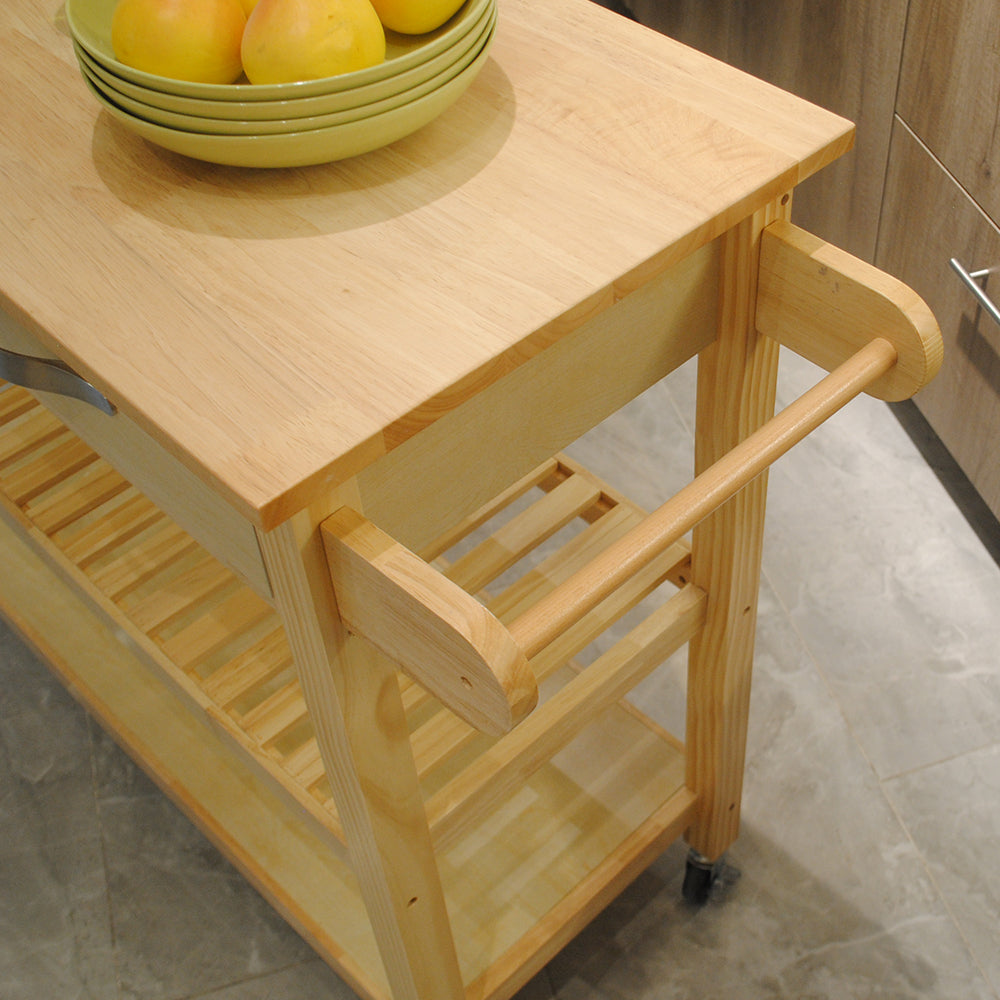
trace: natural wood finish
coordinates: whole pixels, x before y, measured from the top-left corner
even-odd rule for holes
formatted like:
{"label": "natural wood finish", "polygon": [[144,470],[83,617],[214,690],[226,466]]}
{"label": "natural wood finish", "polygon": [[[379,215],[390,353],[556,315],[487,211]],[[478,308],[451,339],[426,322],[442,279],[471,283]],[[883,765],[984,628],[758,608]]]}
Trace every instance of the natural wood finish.
{"label": "natural wood finish", "polygon": [[444,787],[427,804],[428,815],[434,841],[439,847],[448,845],[521,786],[527,777],[548,761],[600,713],[628,694],[643,678],[693,636],[704,619],[705,595],[690,584],[638,625],[536,711],[525,722]]}
{"label": "natural wood finish", "polygon": [[446,531],[436,537],[418,553],[424,560],[431,562],[458,542],[480,527],[511,503],[519,499],[558,470],[559,462],[557,458],[553,457],[544,462],[474,511],[458,521]]}
{"label": "natural wood finish", "polygon": [[450,580],[471,593],[482,589],[543,542],[596,503],[600,496],[600,489],[583,476],[571,476],[545,494],[530,507],[518,514],[489,537],[447,567],[443,574]]}
{"label": "natural wood finish", "polygon": [[[941,324],[945,346],[945,360],[938,378],[918,395],[914,402],[995,516],[1000,519],[1000,464],[997,460],[996,442],[1000,439],[1000,329],[947,265],[953,255],[971,270],[1000,263],[1000,230],[963,191],[902,122],[897,122],[894,132],[878,264],[896,274],[924,296]],[[992,275],[984,285],[996,303],[1000,298],[1000,285]]]}
{"label": "natural wood finish", "polygon": [[537,688],[526,659],[497,620],[478,601],[350,508],[344,507],[323,521],[322,532],[339,613],[347,628],[372,643],[459,716],[481,731],[498,734],[511,730],[537,703]]}
{"label": "natural wood finish", "polygon": [[[640,570],[591,612],[587,613],[531,660],[531,670],[539,684],[549,678],[667,580],[683,587],[682,577],[688,561],[688,548],[679,543]],[[611,501],[612,505],[588,528],[523,576],[520,581],[491,600],[487,596],[487,606],[510,614],[512,592],[516,593],[515,608],[524,600],[537,600],[567,577],[592,548],[610,544],[644,515],[621,498]],[[475,737],[475,731],[456,717],[447,718],[447,713],[437,713],[414,730],[411,737],[419,774],[422,778],[459,752]],[[592,478],[586,471],[573,464],[572,475]],[[568,460],[560,459],[559,468]]]}
{"label": "natural wood finish", "polygon": [[[9,571],[0,578],[0,611],[56,670],[70,689],[125,747],[361,998],[391,1000],[374,941],[345,849],[321,836],[305,811],[288,801],[230,740],[202,722],[160,670],[151,670],[132,645],[119,642],[76,590],[29,549],[19,529],[0,516],[0,538]],[[615,746],[634,748],[627,770],[620,771],[621,757],[603,759],[600,769],[588,766],[596,748],[589,742],[559,771],[549,765],[532,778],[504,814],[487,821],[443,855],[446,889],[463,936],[467,996],[488,1000],[506,1000],[680,834],[693,814],[694,797],[677,785],[683,777],[683,755],[627,712],[608,719]],[[539,850],[555,844],[558,848],[544,877],[531,877]],[[469,892],[469,869],[478,870],[494,889],[491,893]],[[534,804],[554,803],[551,814]]]}
{"label": "natural wood finish", "polygon": [[[710,595],[705,624],[689,645],[686,744],[686,785],[699,797],[698,811],[686,836],[693,849],[711,860],[717,859],[738,836],[767,484],[765,472],[695,528],[692,538],[692,582]],[[695,442],[695,472],[701,474],[772,417],[775,401],[779,344],[754,332],[754,314],[761,231],[777,218],[787,218],[790,206],[786,200],[754,214],[730,233],[725,241],[718,341],[700,355],[698,367]]]}
{"label": "natural wood finish", "polygon": [[[658,587],[666,580],[684,585],[678,578],[689,563],[689,548],[681,542],[669,547],[635,573],[609,596],[590,611],[583,614],[531,659],[532,671],[540,678],[546,677],[558,665],[571,659]],[[560,573],[555,578],[549,577],[550,584],[554,589],[557,579],[564,575]]]}
{"label": "natural wood finish", "polygon": [[625,505],[619,505],[563,546],[558,553],[546,558],[490,600],[487,607],[502,621],[509,624],[533,606],[538,600],[587,564],[613,541],[642,519],[642,512]]}
{"label": "natural wood finish", "polygon": [[[270,589],[252,526],[227,503],[130,418],[120,412],[112,418],[83,402],[49,393],[40,393],[48,409],[57,416],[59,426],[70,429],[153,502],[164,509],[221,562],[237,573],[261,595],[270,597]],[[0,346],[33,356],[52,356],[53,352],[44,347],[35,336],[0,309]]]}
{"label": "natural wood finish", "polygon": [[[110,625],[129,634],[140,656],[173,683],[196,712],[207,714],[222,733],[305,814],[332,845],[342,835],[339,822],[307,784],[291,780],[288,758],[259,743],[244,725],[245,716],[275,687],[293,676],[290,653],[277,615],[258,595],[200,549],[196,542],[161,512],[135,502],[134,490],[122,479],[104,504],[92,510],[83,496],[74,509],[71,468],[61,480],[55,467],[41,474],[56,482],[20,507],[0,492],[0,507],[9,519],[20,523],[34,543]],[[5,445],[15,444],[24,464],[34,464],[33,456],[50,448],[52,416],[23,389],[7,386],[0,389],[0,400],[26,403],[4,407],[11,415],[20,409],[24,415],[0,421],[0,440]],[[63,527],[47,532],[35,516],[51,492],[63,497]],[[5,485],[9,468],[0,468],[0,485]],[[32,419],[36,414],[46,414],[46,421]],[[229,630],[245,626],[244,633]]]}
{"label": "natural wood finish", "polygon": [[608,308],[588,318],[582,325],[495,383],[484,387],[477,394],[366,469],[358,476],[358,486],[370,519],[403,544],[417,551],[547,460],[599,422],[693,356],[714,338],[718,275],[718,248],[714,243],[702,247]]}
{"label": "natural wood finish", "polygon": [[60,481],[54,489],[40,487],[36,495],[27,500],[26,506],[31,510],[33,518],[45,532],[56,532],[67,526],[78,511],[87,514],[101,506],[124,488],[123,480],[102,460],[94,460],[80,470]]}
{"label": "natural wood finish", "polygon": [[[644,512],[583,467],[562,455],[541,465],[515,487],[465,521],[461,529],[451,529],[428,547],[428,554],[439,554],[523,495],[529,486],[540,486],[544,497],[504,524],[475,549],[506,550],[506,545],[492,540],[510,538],[508,529],[527,515],[528,534],[537,543],[543,541],[549,531],[536,532],[535,527],[548,523],[536,519],[548,496],[559,494],[558,520],[562,522],[567,496],[561,490],[569,484],[574,489],[567,497],[575,510],[586,497],[590,505],[578,512],[581,519],[590,525],[498,593],[482,595],[488,609],[509,620],[520,607],[538,600],[601,548],[608,545],[644,516]],[[682,585],[689,552],[685,545],[676,545],[627,581],[606,600],[572,626],[531,661],[531,672],[539,682],[548,678],[666,580]],[[421,722],[412,733],[414,756],[421,779],[473,740],[475,731],[460,719],[440,712]],[[411,685],[403,694],[408,713],[419,710],[429,699]],[[457,563],[436,559],[447,577]],[[479,578],[465,581],[466,590],[483,583]],[[413,571],[426,576],[428,571],[415,566]],[[442,582],[431,580],[431,590]],[[522,535],[524,524],[514,534]]]}
{"label": "natural wood finish", "polygon": [[[24,508],[8,503],[10,517],[23,517],[32,535],[116,628],[126,628],[151,665],[165,673],[197,710],[206,712],[216,724],[330,839],[344,837],[280,620],[269,607],[160,512],[137,499],[133,488],[121,481],[110,500],[92,514],[83,499],[76,510],[71,504],[74,460],[62,472],[40,456],[72,458],[78,450],[65,446],[73,436],[52,432],[58,423],[22,389],[7,386],[0,394],[0,450],[19,457],[16,465],[0,466],[0,482],[12,475],[25,486]],[[581,513],[582,532],[493,599],[508,614],[537,598],[638,519],[643,513],[577,464],[562,458],[546,463],[528,478],[549,492],[575,479],[586,482],[585,495],[598,500]],[[531,669],[545,679],[666,579],[681,580],[687,549],[678,545],[635,577],[537,657]],[[429,717],[414,714],[413,748],[422,782],[467,747],[475,731],[441,709]],[[70,522],[47,538],[30,518],[50,491],[65,496],[64,517]],[[415,697],[413,687],[406,693],[407,712],[423,713],[429,698]],[[24,476],[24,468],[35,469],[39,485]],[[448,531],[452,543],[461,540],[462,532]],[[495,514],[503,507],[489,504]]]}
{"label": "natural wood finish", "polygon": [[40,654],[74,695],[173,800],[318,953],[326,957],[357,995],[374,1000],[391,1000],[381,972],[376,946],[345,850],[322,834],[303,809],[293,807],[263,772],[249,766],[240,747],[201,718],[161,670],[151,668],[133,644],[122,643],[71,582],[40,559],[22,532],[11,527],[9,511],[0,509],[0,539],[7,571],[0,575],[0,612]]}
{"label": "natural wood finish", "polygon": [[876,338],[852,355],[820,383],[727,452],[663,505],[509,625],[515,643],[531,658],[648,563],[759,476],[772,463],[854,397],[885,375],[898,362],[895,346],[887,340]]}
{"label": "natural wood finish", "polygon": [[60,546],[71,561],[82,567],[87,567],[108,554],[110,550],[124,538],[132,538],[144,532],[162,518],[162,514],[153,503],[133,488],[129,488],[116,496],[113,502],[101,508],[91,517],[69,526],[57,535]]}
{"label": "natural wood finish", "polygon": [[117,546],[110,547],[103,556],[92,561],[86,568],[86,576],[114,602],[126,601],[134,593],[154,584],[163,572],[196,554],[197,544],[178,526],[161,515],[148,528],[131,532],[134,543],[124,550]]}
{"label": "natural wood finish", "polygon": [[23,505],[47,490],[59,480],[72,475],[96,461],[95,453],[75,437],[66,435],[56,440],[53,447],[44,450],[31,461],[21,465],[5,477],[6,492],[16,504]]}
{"label": "natural wood finish", "polygon": [[[22,542],[3,541],[12,569],[0,589],[0,603],[55,662],[72,688],[164,782],[165,787],[362,996],[387,1000],[389,993],[340,839],[343,834],[285,634],[272,610],[245,636],[220,634],[219,621],[268,607],[240,581],[222,567],[158,511],[155,519],[126,484],[97,516],[81,509],[65,527],[47,537],[31,519],[31,500],[20,506],[0,494],[0,514],[35,546],[52,569],[16,561]],[[472,996],[487,983],[499,1000],[566,940],[567,927],[579,927],[668,842],[686,826],[695,803],[683,787],[682,745],[629,707],[614,705],[551,762],[545,763],[445,851],[435,847],[459,949],[459,963]],[[544,493],[578,476],[592,483],[601,496],[578,520],[585,543],[547,557],[519,599],[553,586],[561,566],[607,542],[642,513],[575,463],[560,458],[532,476]],[[459,768],[474,764],[479,749],[463,734],[474,732],[444,709],[409,698],[420,724],[412,745],[426,744],[420,777],[431,789],[444,786]],[[63,492],[58,473],[36,461],[57,440],[51,419],[33,419],[43,411],[24,389],[0,389],[0,447]],[[560,641],[565,659],[662,581],[683,571],[687,551],[680,545],[630,583]],[[549,649],[539,667],[552,685],[576,684],[574,673],[556,664]],[[249,787],[252,802],[267,802],[270,820],[237,807]],[[115,587],[115,598],[100,589],[93,574],[106,562],[117,570],[103,578]],[[379,705],[399,702],[386,678],[371,695]],[[552,871],[533,877],[550,843],[559,846]],[[486,894],[474,891],[468,870],[482,871],[494,890]],[[128,635],[128,647],[118,647],[102,621]],[[167,646],[187,663],[184,669],[166,656]],[[69,552],[83,552],[85,565],[74,564]],[[96,546],[89,541],[100,525],[105,533]],[[274,864],[275,844],[280,842],[283,863]],[[300,837],[319,848],[298,851]],[[0,467],[0,483],[17,467]],[[231,780],[233,793],[215,785]],[[66,627],[52,628],[52,614]],[[274,832],[288,827],[288,841]]]}
{"label": "natural wood finish", "polygon": [[[308,170],[267,172],[208,167],[157,151],[101,114],[79,77],[68,36],[35,2],[14,0],[0,8],[0,85],[9,105],[0,142],[5,184],[0,209],[0,312],[109,395],[120,414],[91,438],[93,460],[55,422],[36,421],[21,392],[0,401],[0,483],[9,476],[18,500],[0,495],[0,515],[47,563],[22,586],[0,580],[0,602],[43,647],[81,694],[362,995],[374,1000],[506,1000],[679,832],[705,851],[731,834],[745,734],[747,681],[764,495],[759,477],[694,534],[692,560],[678,543],[585,614],[542,653],[552,727],[509,734],[498,803],[480,774],[443,849],[434,845],[424,805],[491,746],[345,624],[353,620],[395,654],[403,636],[386,621],[400,607],[425,634],[428,620],[411,599],[393,600],[436,538],[455,539],[522,476],[699,351],[698,473],[762,423],[773,403],[774,342],[753,335],[758,236],[784,194],[849,149],[854,129],[845,121],[582,0],[503,0],[490,61],[464,97],[425,130],[371,155]],[[491,616],[510,623],[632,525],[642,514],[559,461],[534,482],[548,497],[464,565],[438,547],[433,562],[477,587],[571,516],[576,537],[498,593],[482,595]],[[615,696],[702,621],[692,654],[689,757],[679,741]],[[650,624],[584,674],[556,661],[666,581],[692,585]],[[320,525],[344,506],[377,526],[338,607]],[[70,646],[99,632],[92,615],[127,638],[128,656],[94,657]],[[442,575],[431,589],[438,621],[471,606]],[[384,621],[365,620],[356,582],[364,579]],[[577,713],[601,706],[599,723],[577,730]],[[195,541],[202,537],[239,571],[231,574]],[[136,499],[135,486],[164,504],[156,514]],[[51,612],[72,603],[71,633]],[[55,582],[41,612],[31,608],[50,577]],[[212,723],[196,736],[193,712]]]}
{"label": "natural wood finish", "polygon": [[394,1000],[464,1000],[465,995],[454,940],[427,825],[394,666],[362,640],[346,634],[338,618],[318,527],[302,515],[259,539],[327,773]]}
{"label": "natural wood finish", "polygon": [[[272,527],[522,365],[729,228],[754,208],[833,161],[852,142],[850,123],[581,0],[502,0],[491,58],[466,94],[428,129],[370,155],[312,170],[262,173],[206,167],[157,151],[104,116],[80,77],[67,34],[33,0],[14,0],[0,10],[0,87],[10,111],[0,141],[0,159],[6,166],[0,228],[10,252],[0,256],[0,304],[242,514],[262,527]],[[410,546],[372,510],[371,518]]]}
{"label": "natural wood finish", "polygon": [[877,337],[892,343],[898,358],[886,375],[866,387],[865,392],[883,400],[896,401],[910,398],[933,379],[942,364],[943,350],[940,331],[932,311],[916,293],[901,281],[780,219],[762,233],[755,321],[758,330],[830,372]]}
{"label": "natural wood finish", "polygon": [[468,986],[467,991],[468,1000],[483,1000],[490,997],[508,999],[528,982],[603,910],[681,834],[694,814],[697,801],[688,789],[682,788],[641,824],[598,867],[581,879],[538,923],[534,929]]}

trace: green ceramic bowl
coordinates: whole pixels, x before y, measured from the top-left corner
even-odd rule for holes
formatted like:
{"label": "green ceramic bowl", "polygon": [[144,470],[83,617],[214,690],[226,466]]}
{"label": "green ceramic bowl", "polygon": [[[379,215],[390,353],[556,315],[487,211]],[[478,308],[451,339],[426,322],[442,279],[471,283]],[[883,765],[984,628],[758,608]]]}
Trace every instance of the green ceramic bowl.
{"label": "green ceramic bowl", "polygon": [[[75,42],[74,49],[82,70],[103,89],[112,88],[121,96],[167,112],[214,119],[230,119],[244,121],[278,121],[351,111],[379,101],[394,99],[402,104],[428,82],[471,53],[481,44],[483,34],[496,17],[496,0],[488,0],[479,16],[467,32],[443,53],[384,79],[343,90],[306,97],[298,97],[281,100],[219,100],[185,96],[149,88],[113,72]],[[238,85],[244,91],[248,85]]]}
{"label": "green ceramic bowl", "polygon": [[[123,111],[148,122],[170,128],[209,135],[269,135],[332,127],[382,114],[430,94],[442,87],[465,70],[479,54],[494,26],[495,16],[487,19],[483,31],[474,37],[461,58],[418,86],[388,98],[341,111],[294,118],[262,120],[248,120],[189,115],[161,108],[135,99],[108,81],[107,77],[81,60],[81,71],[94,90]],[[300,102],[283,102],[293,105]]]}
{"label": "green ceramic bowl", "polygon": [[484,8],[495,0],[467,0],[463,6],[445,25],[433,32],[418,36],[406,36],[387,32],[387,56],[383,63],[357,71],[323,79],[284,84],[262,85],[239,83],[229,85],[197,83],[175,80],[136,70],[121,63],[115,58],[111,42],[111,19],[118,0],[64,0],[67,22],[74,40],[91,58],[116,75],[147,88],[178,95],[220,101],[282,100],[315,96],[367,85],[390,78],[447,52],[475,25]]}
{"label": "green ceramic bowl", "polygon": [[428,94],[391,110],[331,127],[267,135],[211,135],[170,128],[136,117],[113,103],[84,78],[97,99],[110,115],[136,134],[165,149],[197,159],[225,165],[272,168],[313,165],[348,158],[383,147],[416,131],[437,117],[455,102],[473,81],[487,60],[493,37],[492,31],[471,63],[449,81]]}

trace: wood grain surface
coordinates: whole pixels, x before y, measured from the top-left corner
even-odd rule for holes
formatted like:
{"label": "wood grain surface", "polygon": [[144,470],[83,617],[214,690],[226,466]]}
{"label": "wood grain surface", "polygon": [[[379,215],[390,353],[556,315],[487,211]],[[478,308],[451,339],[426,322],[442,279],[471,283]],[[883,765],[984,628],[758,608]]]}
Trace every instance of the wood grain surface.
{"label": "wood grain surface", "polygon": [[906,41],[901,68],[897,112],[993,221],[1000,220],[1000,193],[997,188],[997,172],[1000,168],[1000,108],[996,99],[1000,83],[1000,63],[996,58],[1000,37],[996,6],[991,0],[914,0],[910,3]]}
{"label": "wood grain surface", "polygon": [[[901,120],[896,122],[887,185],[886,215],[880,242],[878,265],[897,274],[924,297],[941,323],[944,340],[944,361],[938,378],[916,397],[915,403],[995,516],[1000,517],[1000,465],[996,457],[996,443],[1000,430],[1000,329],[948,265],[953,256],[969,270],[995,266],[1000,258],[1000,231]],[[995,303],[1000,299],[996,274],[988,275],[984,287]]]}
{"label": "wood grain surface", "polygon": [[[815,234],[869,262],[874,259],[899,64],[907,21],[907,0],[883,0],[879,3],[851,0],[817,4],[801,0],[727,0],[723,3],[706,3],[702,0],[626,0],[626,5],[640,21],[700,50],[858,123],[856,145],[850,154],[803,185],[796,195],[793,220]],[[985,9],[991,0],[980,0]]]}
{"label": "wood grain surface", "polygon": [[7,110],[0,148],[4,196],[0,205],[0,307],[99,387],[126,414],[259,526],[272,527],[402,442],[845,151],[853,139],[849,123],[587,2],[503,0],[492,57],[469,92],[435,123],[389,148],[359,158],[316,168],[270,172],[212,166],[160,151],[120,128],[93,102],[75,65],[68,28],[50,4],[13,0],[0,10],[0,82]]}

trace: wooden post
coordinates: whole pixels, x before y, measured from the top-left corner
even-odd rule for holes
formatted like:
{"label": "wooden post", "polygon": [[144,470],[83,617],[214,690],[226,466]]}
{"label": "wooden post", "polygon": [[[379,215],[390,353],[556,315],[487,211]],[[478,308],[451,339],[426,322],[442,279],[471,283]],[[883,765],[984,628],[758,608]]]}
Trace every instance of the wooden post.
{"label": "wooden post", "polygon": [[393,1000],[464,1000],[465,995],[406,725],[395,666],[368,644],[346,632],[338,616],[317,522],[306,512],[259,538],[272,585],[285,627],[353,863],[379,947]]}
{"label": "wooden post", "polygon": [[[689,646],[687,733],[687,784],[698,796],[697,818],[685,835],[692,848],[709,861],[716,861],[738,835],[767,484],[765,472],[695,528],[692,538],[692,582],[708,593],[705,627]],[[788,213],[790,197],[754,214],[728,232],[723,239],[718,338],[699,355],[698,369],[694,473],[699,474],[774,415],[779,344],[756,334],[754,323],[760,238],[764,226]]]}

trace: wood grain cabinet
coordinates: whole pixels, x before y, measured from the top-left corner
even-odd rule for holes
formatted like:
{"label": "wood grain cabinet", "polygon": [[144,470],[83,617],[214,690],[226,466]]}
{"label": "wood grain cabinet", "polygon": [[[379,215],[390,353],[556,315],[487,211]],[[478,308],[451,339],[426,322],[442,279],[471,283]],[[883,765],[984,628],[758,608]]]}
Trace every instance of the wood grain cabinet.
{"label": "wood grain cabinet", "polygon": [[[1000,328],[948,264],[954,257],[969,271],[1000,269],[1000,189],[995,175],[1000,165],[1000,17],[994,0],[910,0],[906,35],[877,252],[877,263],[911,284],[928,302],[940,321],[945,341],[945,363],[937,381],[915,403],[993,513],[1000,517],[1000,459],[996,448],[1000,435]],[[1000,277],[995,274],[980,281],[995,302],[1000,300]]]}
{"label": "wood grain cabinet", "polygon": [[1000,220],[1000,135],[997,130],[1000,120],[1000,10],[994,0],[909,0],[907,31],[901,67],[896,114],[916,134],[943,167],[991,219]]}
{"label": "wood grain cabinet", "polygon": [[[708,4],[700,0],[623,0],[618,7],[639,21],[857,122],[857,137],[854,152],[797,190],[793,217],[804,226],[902,279],[926,299],[941,323],[945,338],[945,364],[940,376],[914,402],[994,514],[1000,517],[1000,465],[995,444],[1000,438],[1000,330],[948,264],[954,256],[969,270],[1000,269],[1000,13],[995,0],[890,0],[878,4],[849,0],[810,5],[798,0],[723,0]],[[1000,274],[989,280],[995,300],[1000,300]]]}
{"label": "wood grain cabinet", "polygon": [[[793,219],[808,230],[870,262],[874,257],[900,55],[903,46],[907,0],[838,0],[809,4],[799,0],[720,0],[710,3],[698,0],[624,0],[616,5],[640,22],[853,121],[858,125],[854,150],[829,169],[796,189]],[[613,7],[616,0],[599,0]]]}

